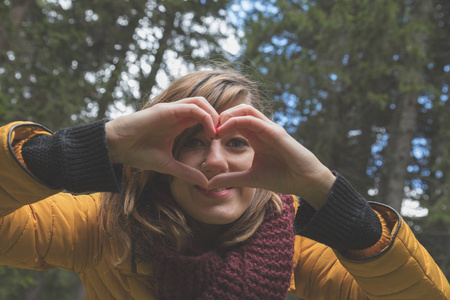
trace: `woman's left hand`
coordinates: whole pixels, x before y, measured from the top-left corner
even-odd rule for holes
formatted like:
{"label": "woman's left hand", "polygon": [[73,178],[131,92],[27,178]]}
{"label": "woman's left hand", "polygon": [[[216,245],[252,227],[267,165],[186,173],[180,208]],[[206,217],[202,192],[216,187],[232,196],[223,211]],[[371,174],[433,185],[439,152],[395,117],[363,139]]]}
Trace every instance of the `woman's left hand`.
{"label": "woman's left hand", "polygon": [[245,171],[224,173],[217,175],[209,181],[208,188],[213,188],[235,186],[246,186],[266,189],[281,193],[299,195],[312,206],[317,209],[323,204],[335,180],[335,175],[318,160],[316,156],[291,137],[283,128],[269,119],[259,111],[249,105],[241,104],[225,111],[220,114],[220,126],[217,130],[218,137],[236,130],[247,139],[255,152],[251,168]]}

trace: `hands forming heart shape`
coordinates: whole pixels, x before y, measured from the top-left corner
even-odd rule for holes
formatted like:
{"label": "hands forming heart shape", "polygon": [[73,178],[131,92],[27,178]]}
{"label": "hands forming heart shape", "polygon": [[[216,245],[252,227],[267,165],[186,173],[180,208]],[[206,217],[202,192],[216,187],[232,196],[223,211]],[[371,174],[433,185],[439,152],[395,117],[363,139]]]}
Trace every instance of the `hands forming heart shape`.
{"label": "hands forming heart shape", "polygon": [[[334,180],[334,176],[314,155],[295,140],[280,126],[273,122],[252,106],[245,104],[236,105],[224,111],[219,115],[213,107],[202,97],[197,97],[180,100],[175,102],[155,104],[151,107],[106,123],[106,134],[111,162],[124,164],[134,167],[172,175],[191,183],[209,189],[224,187],[233,187],[244,186],[268,189],[276,192],[300,195],[306,195],[329,190]],[[209,139],[219,138],[231,132],[236,131],[247,139],[255,153],[251,167],[243,171],[221,173],[209,179],[199,170],[176,160],[172,154],[172,150],[175,138],[184,130],[197,124],[201,124],[204,129],[204,133]]]}

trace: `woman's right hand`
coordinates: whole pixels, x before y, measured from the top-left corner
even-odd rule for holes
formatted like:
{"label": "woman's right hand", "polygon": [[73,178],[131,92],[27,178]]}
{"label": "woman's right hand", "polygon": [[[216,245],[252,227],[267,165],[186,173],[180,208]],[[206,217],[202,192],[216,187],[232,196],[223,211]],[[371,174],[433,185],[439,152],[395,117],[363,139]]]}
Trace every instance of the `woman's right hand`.
{"label": "woman's right hand", "polygon": [[183,130],[199,123],[205,128],[205,134],[212,139],[216,135],[215,127],[219,119],[217,112],[203,97],[196,97],[183,99],[175,102],[155,104],[149,108],[121,117],[106,123],[106,137],[111,163],[122,164],[141,169],[154,171],[178,177],[192,183],[207,187],[208,179],[198,170],[181,163],[173,158],[172,151],[174,140]]}

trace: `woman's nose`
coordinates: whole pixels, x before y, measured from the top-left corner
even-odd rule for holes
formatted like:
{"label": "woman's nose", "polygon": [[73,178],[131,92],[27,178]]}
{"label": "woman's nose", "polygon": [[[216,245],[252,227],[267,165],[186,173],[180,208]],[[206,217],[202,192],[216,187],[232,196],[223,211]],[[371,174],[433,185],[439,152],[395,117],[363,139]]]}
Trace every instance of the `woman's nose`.
{"label": "woman's nose", "polygon": [[205,159],[201,166],[202,171],[206,174],[210,174],[215,175],[229,171],[228,170],[228,162],[226,158],[226,155],[222,146],[219,140],[213,140],[210,146],[207,150]]}

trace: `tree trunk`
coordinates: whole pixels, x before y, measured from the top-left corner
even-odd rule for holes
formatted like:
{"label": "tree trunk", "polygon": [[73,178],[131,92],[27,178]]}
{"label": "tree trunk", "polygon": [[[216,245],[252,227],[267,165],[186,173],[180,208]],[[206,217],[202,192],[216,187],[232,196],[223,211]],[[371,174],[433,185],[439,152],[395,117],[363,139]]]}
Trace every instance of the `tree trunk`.
{"label": "tree trunk", "polygon": [[[414,137],[418,120],[418,99],[420,91],[426,81],[421,70],[427,62],[421,58],[427,51],[428,44],[427,37],[423,31],[419,31],[406,41],[402,73],[399,77],[399,90],[404,90],[408,91],[401,95],[396,108],[395,117],[392,128],[388,131],[389,135],[388,145],[385,150],[385,164],[383,167],[383,173],[380,194],[381,200],[400,212],[404,195],[405,182],[408,174],[407,169],[408,165],[411,161],[411,144]],[[426,1],[419,1],[412,14],[409,16],[410,22],[416,21],[420,24],[427,24],[427,19],[431,14],[433,10],[433,3]]]}
{"label": "tree trunk", "polygon": [[[146,92],[151,93],[152,89],[156,84],[156,77],[157,73],[161,68],[165,52],[168,48],[167,44],[172,35],[172,31],[174,28],[173,24],[175,16],[169,20],[167,25],[164,29],[163,35],[159,41],[158,40],[159,47],[154,57],[154,61],[151,67],[151,70],[148,76],[144,76],[141,70],[140,74],[141,78],[140,79],[139,86],[141,95],[144,95]],[[98,113],[96,119],[100,120],[106,117],[106,112],[108,108],[111,103],[108,98],[105,98],[98,102],[99,108]],[[115,84],[117,82],[122,71],[121,66],[119,69],[119,65],[124,63],[121,60],[117,65],[110,82]],[[136,104],[135,108],[137,111],[140,107]]]}
{"label": "tree trunk", "polygon": [[411,144],[414,134],[417,122],[418,110],[418,94],[407,94],[400,102],[396,110],[392,127],[389,133],[388,145],[385,150],[385,164],[383,168],[383,172],[382,181],[380,187],[380,200],[400,212],[404,193],[405,182],[407,178],[407,167],[411,160]]}
{"label": "tree trunk", "polygon": [[140,82],[140,89],[141,95],[145,94],[144,91],[148,91],[149,95],[152,91],[152,89],[156,83],[156,76],[161,67],[165,53],[168,48],[167,42],[168,42],[172,35],[172,31],[174,28],[174,22],[175,16],[173,15],[168,19],[167,25],[164,29],[163,35],[159,41],[158,40],[159,47],[154,57],[154,61],[151,67],[151,70],[148,76],[142,78]]}
{"label": "tree trunk", "polygon": [[[11,16],[10,20],[3,20],[3,23],[0,28],[0,63],[4,62],[6,51],[10,49],[11,45],[10,41],[11,37],[11,31],[18,27],[24,19],[31,6],[36,1],[32,0],[26,0],[23,4],[14,6],[12,7],[10,16]],[[4,26],[11,22],[9,25],[12,27]]]}
{"label": "tree trunk", "polygon": [[29,10],[31,6],[35,1],[33,0],[25,0],[23,4],[22,5],[14,6],[12,9],[11,14],[11,18],[13,26],[15,27],[19,26],[25,17],[26,14]]}

